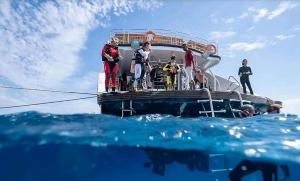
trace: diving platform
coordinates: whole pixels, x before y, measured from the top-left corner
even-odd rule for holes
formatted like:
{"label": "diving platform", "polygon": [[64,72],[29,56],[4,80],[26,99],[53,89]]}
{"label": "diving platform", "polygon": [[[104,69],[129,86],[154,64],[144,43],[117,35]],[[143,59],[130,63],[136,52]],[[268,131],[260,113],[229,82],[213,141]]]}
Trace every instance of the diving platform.
{"label": "diving platform", "polygon": [[169,114],[174,116],[191,117],[205,116],[210,117],[230,117],[235,118],[242,105],[249,104],[253,105],[258,113],[265,113],[273,101],[268,98],[254,95],[242,94],[236,91],[208,91],[208,89],[201,89],[203,90],[161,91],[145,91],[131,92],[101,93],[98,96],[98,104],[100,105],[101,113],[119,116],[127,116],[149,114]]}

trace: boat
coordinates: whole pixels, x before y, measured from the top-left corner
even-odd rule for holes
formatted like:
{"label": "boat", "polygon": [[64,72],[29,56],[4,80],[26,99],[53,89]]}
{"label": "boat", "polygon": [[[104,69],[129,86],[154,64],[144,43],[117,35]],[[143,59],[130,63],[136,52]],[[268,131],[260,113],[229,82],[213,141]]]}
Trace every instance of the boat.
{"label": "boat", "polygon": [[177,76],[177,81],[176,90],[166,90],[164,83],[164,75],[161,80],[154,81],[151,88],[141,91],[135,91],[121,90],[114,93],[109,93],[99,92],[97,100],[102,114],[109,114],[123,117],[128,116],[150,114],[167,114],[175,116],[190,117],[196,117],[200,116],[211,117],[215,117],[236,118],[244,105],[250,105],[254,106],[256,114],[264,114],[275,101],[263,96],[255,95],[243,94],[239,81],[233,76],[229,76],[227,79],[214,73],[211,68],[219,64],[222,58],[218,53],[218,48],[217,44],[188,34],[168,30],[156,29],[151,30],[137,29],[126,30],[122,29],[115,29],[111,31],[111,37],[115,37],[119,39],[119,49],[123,59],[119,62],[120,70],[119,72],[120,76],[130,74],[130,67],[135,50],[139,48],[141,43],[147,41],[151,42],[150,64],[161,65],[170,61],[170,56],[176,56],[177,63],[182,66],[185,53],[182,48],[182,44],[186,42],[188,46],[192,51],[198,68],[205,71],[205,75],[207,78],[207,88],[196,88],[193,90],[185,90],[184,85],[185,76],[183,71],[179,72]]}

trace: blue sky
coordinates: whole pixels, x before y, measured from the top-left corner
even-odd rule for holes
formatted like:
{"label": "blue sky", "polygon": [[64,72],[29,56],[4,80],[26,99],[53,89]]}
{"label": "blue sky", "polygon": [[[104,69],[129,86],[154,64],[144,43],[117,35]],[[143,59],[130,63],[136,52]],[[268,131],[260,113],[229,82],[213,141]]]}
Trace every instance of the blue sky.
{"label": "blue sky", "polygon": [[[210,41],[217,42],[222,62],[213,69],[216,74],[226,77],[233,75],[237,77],[237,72],[242,58],[247,58],[254,74],[251,78],[254,91],[258,94],[284,101],[288,112],[299,113],[300,99],[300,86],[298,78],[300,62],[299,58],[300,26],[300,1],[269,1],[265,0],[255,1],[202,1],[190,0],[182,1],[177,0],[162,1],[126,0],[106,1],[102,0],[92,1],[85,0],[81,1],[30,1],[24,3],[23,1],[0,1],[0,84],[28,87],[34,87],[91,92],[96,92],[97,74],[103,69],[99,50],[108,39],[110,30],[116,28],[132,29],[137,28],[154,29],[168,29],[192,34]],[[43,93],[19,92],[0,89],[0,106],[20,104],[77,97],[73,95],[51,95]],[[33,110],[60,113],[89,112],[97,112],[98,108],[95,100],[84,101],[65,104],[40,106],[10,110],[6,110],[0,113]]]}

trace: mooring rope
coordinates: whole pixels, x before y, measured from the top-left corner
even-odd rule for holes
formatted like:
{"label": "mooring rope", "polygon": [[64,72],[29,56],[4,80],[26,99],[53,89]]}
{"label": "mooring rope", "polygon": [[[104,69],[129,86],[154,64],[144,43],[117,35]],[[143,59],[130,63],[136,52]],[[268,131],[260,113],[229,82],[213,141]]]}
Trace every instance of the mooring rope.
{"label": "mooring rope", "polygon": [[70,99],[66,99],[54,101],[42,102],[37,103],[25,104],[21,105],[7,106],[0,107],[0,109],[7,109],[12,108],[25,107],[38,105],[51,104],[56,103],[67,102],[81,100],[95,98],[98,96],[88,96],[90,97],[85,97]]}
{"label": "mooring rope", "polygon": [[88,97],[84,97],[69,99],[65,99],[53,101],[42,102],[26,104],[9,106],[4,106],[0,107],[0,109],[5,109],[22,107],[26,107],[30,106],[41,105],[57,103],[75,101],[87,99],[96,98],[98,94],[94,93],[81,92],[71,91],[66,91],[54,90],[44,89],[32,88],[18,87],[14,87],[10,86],[0,85],[0,88],[6,89],[23,90],[33,91],[46,92],[56,93],[71,94],[89,95],[93,95]]}
{"label": "mooring rope", "polygon": [[8,86],[0,85],[0,88],[8,89],[23,90],[35,91],[46,92],[58,93],[73,94],[89,95],[98,95],[95,93],[90,93],[82,92],[66,91],[54,90],[44,89],[32,88],[16,87]]}

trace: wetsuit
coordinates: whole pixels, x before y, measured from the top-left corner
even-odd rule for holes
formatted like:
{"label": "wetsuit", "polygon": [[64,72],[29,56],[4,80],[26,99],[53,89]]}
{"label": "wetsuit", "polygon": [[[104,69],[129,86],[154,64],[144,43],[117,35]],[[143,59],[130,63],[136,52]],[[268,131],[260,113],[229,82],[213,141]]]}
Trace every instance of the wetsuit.
{"label": "wetsuit", "polygon": [[[117,63],[119,60],[119,56],[118,47],[114,47],[109,44],[107,44],[103,47],[102,52],[102,60],[104,64],[105,80],[105,87],[106,91],[108,91],[110,78],[111,76],[111,83],[113,91],[115,90],[116,84],[116,79],[119,68],[119,67]],[[110,61],[105,57],[105,53],[112,57],[114,61]]]}
{"label": "wetsuit", "polygon": [[148,64],[148,58],[150,51],[146,51],[142,48],[140,49],[138,49],[135,53],[135,59],[134,57],[135,63],[135,72],[134,79],[135,77],[134,85],[135,89],[139,84],[140,89],[142,87],[142,83],[144,79],[145,73],[146,72],[145,69],[146,64]]}
{"label": "wetsuit", "polygon": [[243,91],[246,95],[247,91],[246,93],[246,84],[251,94],[253,95],[253,91],[250,83],[249,76],[250,75],[252,75],[252,71],[250,67],[246,66],[243,66],[239,68],[238,76],[239,74],[240,76],[240,81],[242,85],[243,89]]}
{"label": "wetsuit", "polygon": [[176,79],[175,79],[177,72],[179,69],[178,65],[176,64],[172,64],[170,61],[168,64],[167,63],[163,69],[165,71],[167,71],[167,84],[171,86],[174,86],[175,82]]}

